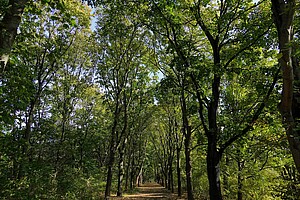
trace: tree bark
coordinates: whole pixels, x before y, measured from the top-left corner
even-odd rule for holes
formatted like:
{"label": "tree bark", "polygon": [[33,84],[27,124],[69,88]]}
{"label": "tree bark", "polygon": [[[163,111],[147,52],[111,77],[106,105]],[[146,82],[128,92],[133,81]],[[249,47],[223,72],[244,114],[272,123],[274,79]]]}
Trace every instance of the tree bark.
{"label": "tree bark", "polygon": [[126,96],[124,92],[123,105],[124,103],[124,118],[123,116],[124,123],[122,131],[120,136],[121,138],[119,139],[123,141],[122,142],[119,148],[119,154],[120,158],[118,167],[119,169],[118,179],[117,196],[122,196],[122,184],[124,173],[124,153],[127,142],[128,136],[126,133],[127,133],[127,125],[128,120],[127,109],[127,105]]}
{"label": "tree bark", "polygon": [[176,164],[177,172],[177,189],[178,195],[180,198],[182,194],[181,181],[181,174],[180,159],[180,148],[177,148],[177,160]]}
{"label": "tree bark", "polygon": [[169,178],[168,183],[169,181],[168,189],[171,190],[172,193],[174,193],[174,189],[173,174],[173,166],[172,165],[173,161],[173,157],[170,161],[169,167],[168,171],[169,169],[169,176],[168,174]]}
{"label": "tree bark", "polygon": [[170,190],[173,194],[174,190],[173,175],[173,166],[174,150],[173,146],[174,142],[172,138],[173,138],[172,136],[174,133],[173,128],[173,124],[172,122],[173,120],[169,118],[169,125],[168,138],[168,170],[167,168],[168,174],[168,190]]}
{"label": "tree bark", "polygon": [[176,162],[177,178],[177,187],[178,197],[181,197],[182,193],[181,178],[181,173],[180,158],[180,154],[182,146],[182,144],[179,138],[178,131],[178,125],[176,121],[176,118],[175,120],[175,128],[176,144]]}
{"label": "tree bark", "polygon": [[[114,146],[111,146],[110,148],[109,159],[107,173],[106,187],[105,194],[105,199],[108,200],[110,196],[111,192],[112,178],[112,170],[114,162],[115,157],[115,153]],[[113,141],[112,142],[113,144]]]}
{"label": "tree bark", "polygon": [[[191,151],[190,146],[190,136],[188,137],[186,137],[184,141],[185,146],[185,150],[186,166],[186,172],[187,186],[188,200],[192,200],[194,199],[193,195],[192,178],[192,170],[190,154]],[[188,135],[191,135],[191,128],[189,125],[187,132]]]}
{"label": "tree bark", "polygon": [[294,80],[295,73],[293,69],[292,60],[292,47],[291,43],[293,39],[293,23],[295,12],[295,8],[296,4],[295,0],[272,0],[272,9],[274,21],[276,26],[279,42],[280,55],[279,62],[282,68],[283,86],[282,92],[282,96],[279,108],[282,116],[283,124],[286,129],[286,132],[291,152],[298,171],[300,172],[300,145],[299,136],[300,136],[296,130],[295,119],[293,110],[293,106]]}
{"label": "tree bark", "polygon": [[119,154],[120,158],[118,168],[119,168],[118,179],[117,194],[117,196],[120,196],[121,198],[122,194],[122,185],[124,173],[124,150],[122,146],[122,149],[119,150]]}
{"label": "tree bark", "polygon": [[191,128],[189,125],[187,113],[187,107],[184,93],[184,89],[182,87],[181,94],[181,104],[182,116],[183,128],[184,142],[185,152],[186,166],[185,166],[187,186],[187,198],[188,200],[192,200],[194,199],[193,195],[192,178],[192,170],[190,154],[190,143],[191,137],[192,131],[191,133]]}
{"label": "tree bark", "polygon": [[21,21],[21,17],[28,0],[9,0],[9,3],[7,11],[4,14],[3,18],[0,23],[0,60],[1,72],[4,71],[6,65],[16,36],[17,34],[17,28],[18,28]]}
{"label": "tree bark", "polygon": [[143,182],[143,167],[142,165],[137,175],[136,180],[136,184],[139,188],[142,184]]}
{"label": "tree bark", "polygon": [[172,164],[170,162],[170,158],[168,158],[168,165],[167,169],[168,167],[167,171],[168,175],[167,174],[168,178],[168,179],[167,183],[168,181],[167,189],[170,190],[171,190],[171,183],[172,185],[171,181],[172,171],[171,172],[172,168]]}
{"label": "tree bark", "polygon": [[209,183],[209,189],[210,199],[213,200],[222,200],[221,188],[220,181],[220,164],[221,156],[217,150],[216,137],[215,135],[210,135],[208,138],[207,160],[207,171]]}
{"label": "tree bark", "polygon": [[[119,170],[118,177],[117,194],[117,196],[121,197],[123,195],[123,191],[122,186],[124,174],[125,174],[124,169],[124,160],[125,148],[127,141],[127,139],[126,138],[122,145],[119,149],[119,158],[120,156],[119,160],[118,169]],[[127,190],[128,183],[126,179],[126,188],[125,186],[126,190]],[[128,176],[128,170],[127,173],[126,178],[127,180]]]}
{"label": "tree bark", "polygon": [[225,169],[223,171],[223,186],[225,193],[223,196],[225,197],[226,200],[228,198],[228,194],[227,196],[229,189],[229,182],[228,177],[229,175],[228,170],[230,166],[229,165],[229,159],[227,154],[223,155],[225,156],[225,163],[224,167]]}
{"label": "tree bark", "polygon": [[[130,190],[133,190],[133,183],[135,171],[134,167],[135,169],[135,154],[133,149],[132,154],[131,158],[131,163],[130,178],[130,183],[129,181],[130,186]],[[134,149],[135,144],[136,145],[133,141],[133,147]]]}
{"label": "tree bark", "polygon": [[129,152],[128,155],[126,168],[125,179],[125,191],[129,190],[128,189],[129,176],[130,170],[129,171],[131,164],[131,152]]}
{"label": "tree bark", "polygon": [[111,133],[111,138],[110,145],[108,166],[107,171],[107,179],[105,193],[105,199],[109,199],[109,198],[111,194],[112,176],[112,169],[114,164],[116,148],[116,141],[117,133],[116,135],[117,126],[119,118],[120,111],[119,106],[119,100],[118,95],[116,101],[116,106],[114,114],[114,120]]}
{"label": "tree bark", "polygon": [[[220,90],[220,80],[221,80],[220,76],[215,74],[212,85],[212,99],[209,105],[208,112],[209,130],[207,134],[208,141],[207,158],[207,168],[209,183],[209,192],[211,200],[222,200],[221,188],[220,179],[220,164],[222,153],[219,152],[217,148],[218,136],[217,113],[218,106],[219,102]],[[214,61],[215,67],[220,67],[220,56],[218,48],[215,46],[213,46],[214,52]]]}

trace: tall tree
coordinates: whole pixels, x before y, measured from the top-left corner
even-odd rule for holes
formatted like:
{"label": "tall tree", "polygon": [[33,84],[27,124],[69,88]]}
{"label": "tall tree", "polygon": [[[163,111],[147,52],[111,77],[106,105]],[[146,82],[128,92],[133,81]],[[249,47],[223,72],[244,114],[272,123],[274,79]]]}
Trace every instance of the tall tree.
{"label": "tall tree", "polygon": [[[107,168],[107,183],[106,187],[105,198],[109,198],[111,189],[113,168],[118,149],[120,151],[122,157],[129,131],[128,130],[129,109],[133,109],[133,101],[138,100],[137,96],[144,96],[138,90],[143,91],[147,83],[147,79],[150,68],[147,69],[145,63],[147,52],[145,45],[145,39],[146,32],[140,28],[140,24],[135,16],[130,16],[129,8],[121,4],[108,3],[99,9],[99,15],[102,15],[98,22],[97,38],[99,42],[99,49],[95,62],[99,68],[99,82],[104,87],[104,91],[108,105],[111,110],[113,122],[111,126],[109,161]],[[120,168],[123,159],[121,156],[120,161]],[[119,193],[121,195],[120,186]],[[141,79],[139,84],[139,79]]]}
{"label": "tall tree", "polygon": [[[173,88],[173,84],[169,82],[171,80],[167,78],[166,79],[162,79],[156,95],[156,99],[158,100],[158,104],[161,109],[156,110],[158,117],[157,127],[159,127],[158,133],[162,139],[160,142],[166,145],[160,145],[156,144],[156,146],[163,146],[163,150],[155,148],[157,152],[155,153],[157,154],[161,152],[166,152],[166,158],[159,159],[160,161],[165,160],[167,167],[165,167],[167,174],[167,183],[166,187],[174,193],[174,181],[177,177],[177,192],[178,196],[182,196],[181,159],[181,154],[183,143],[184,138],[180,130],[180,106],[180,102],[179,95],[175,88]],[[176,173],[173,174],[173,167],[176,156]]]}
{"label": "tall tree", "polygon": [[[263,102],[258,106],[253,106],[249,108],[252,112],[247,118],[247,123],[243,122],[239,129],[229,135],[223,135],[222,130],[222,123],[219,115],[224,106],[221,102],[227,82],[227,74],[236,73],[236,67],[242,69],[247,57],[245,56],[248,50],[258,48],[262,43],[263,39],[269,39],[268,37],[264,37],[271,27],[270,16],[265,8],[269,5],[263,3],[243,2],[222,1],[218,2],[205,2],[199,1],[194,3],[180,2],[169,2],[165,4],[153,2],[153,9],[157,13],[153,28],[169,42],[169,52],[175,54],[178,58],[178,62],[187,73],[189,78],[184,80],[186,82],[190,79],[194,84],[194,94],[198,101],[199,117],[208,140],[207,153],[207,170],[210,189],[210,199],[222,199],[220,177],[220,163],[224,150],[231,144],[248,133],[264,108],[271,94],[277,80],[277,71],[271,68],[273,78],[266,87],[268,91],[266,96],[261,97]],[[234,62],[241,59],[240,63]],[[260,19],[265,19],[264,23]]]}
{"label": "tall tree", "polygon": [[298,112],[300,105],[298,100],[299,96],[299,92],[295,89],[299,87],[299,83],[300,77],[298,72],[299,70],[299,65],[292,57],[293,51],[293,47],[292,43],[294,35],[293,24],[295,14],[296,6],[296,1],[294,0],[282,1],[284,0],[272,0],[272,9],[274,21],[277,29],[278,38],[280,53],[279,63],[282,68],[283,87],[282,92],[282,96],[279,108],[282,115],[283,124],[286,128],[286,132],[292,154],[298,171],[300,172],[300,154],[299,127],[298,118],[300,117]]}
{"label": "tall tree", "polygon": [[[10,68],[5,71],[1,85],[1,90],[4,94],[1,98],[1,105],[3,105],[3,110],[1,110],[1,125],[4,120],[5,124],[1,128],[1,132],[7,130],[4,139],[10,139],[13,147],[17,149],[19,153],[12,157],[14,163],[13,172],[14,176],[8,177],[14,181],[28,180],[29,192],[29,196],[39,195],[43,188],[35,188],[35,180],[39,180],[41,174],[44,173],[47,178],[50,172],[49,170],[47,175],[45,168],[39,171],[37,176],[30,170],[39,166],[44,166],[44,159],[48,158],[45,153],[41,153],[41,149],[45,149],[43,144],[48,143],[50,139],[45,137],[45,132],[44,126],[54,114],[49,112],[54,104],[49,103],[47,95],[52,94],[51,92],[55,84],[54,78],[59,70],[66,66],[74,65],[81,66],[87,64],[82,60],[84,48],[79,49],[77,59],[74,59],[76,54],[73,47],[73,43],[78,43],[80,37],[78,32],[84,30],[88,34],[90,10],[79,2],[75,1],[65,5],[66,11],[64,12],[78,22],[78,25],[66,22],[55,16],[57,10],[53,10],[50,6],[43,5],[37,2],[34,4],[40,13],[27,9],[25,10],[26,14],[19,28],[20,32],[16,39],[13,50],[14,54],[11,58]],[[53,129],[48,127],[48,131]],[[48,16],[51,12],[51,17]],[[54,164],[50,161],[49,163]]]}

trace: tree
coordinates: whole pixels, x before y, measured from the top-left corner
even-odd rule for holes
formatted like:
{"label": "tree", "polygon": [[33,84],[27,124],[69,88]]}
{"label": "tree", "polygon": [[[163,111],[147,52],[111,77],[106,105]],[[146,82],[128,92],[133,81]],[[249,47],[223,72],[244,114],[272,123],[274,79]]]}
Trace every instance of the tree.
{"label": "tree", "polygon": [[0,20],[1,18],[0,25],[0,59],[1,73],[3,72],[9,58],[9,54],[12,48],[15,38],[17,34],[17,29],[21,21],[21,17],[23,13],[24,9],[26,5],[29,1],[27,0],[23,0],[19,1],[15,0],[5,0],[0,3]]}
{"label": "tree", "polygon": [[282,122],[286,129],[286,132],[290,147],[298,172],[300,172],[300,147],[298,125],[298,120],[299,116],[297,111],[299,110],[298,93],[296,88],[298,88],[300,79],[298,71],[299,71],[299,64],[292,58],[293,48],[292,43],[294,35],[293,24],[295,14],[296,6],[296,1],[292,0],[286,1],[276,0],[272,0],[272,9],[274,21],[277,29],[278,38],[280,53],[279,63],[282,68],[283,87],[281,100],[279,108],[282,115]]}
{"label": "tree", "polygon": [[[244,2],[242,10],[241,4],[227,1],[222,1],[217,3],[199,2],[193,3],[179,2],[163,4],[155,4],[153,1],[153,10],[157,10],[157,21],[155,21],[153,30],[159,32],[169,43],[170,52],[176,55],[181,66],[186,72],[188,77],[184,82],[191,81],[194,85],[194,94],[198,101],[199,119],[202,124],[204,132],[208,139],[207,160],[207,169],[210,186],[210,199],[222,199],[220,177],[220,163],[224,150],[231,144],[248,133],[264,108],[268,99],[272,92],[278,77],[276,71],[272,73],[273,79],[267,87],[268,91],[266,97],[262,97],[262,103],[257,107],[253,106],[249,109],[254,113],[247,117],[247,121],[236,131],[224,137],[221,131],[222,127],[219,115],[224,106],[221,102],[224,88],[226,88],[228,74],[237,72],[235,67],[242,69],[242,63],[247,61],[246,55],[248,50],[257,48],[265,38],[269,39],[271,38],[264,37],[271,27],[271,23],[265,23],[270,20],[270,16],[265,12],[259,13],[259,10],[265,10],[266,5],[261,2],[256,4],[252,2]],[[241,63],[235,63],[234,60],[241,60]],[[266,19],[262,24],[261,19]],[[204,51],[201,47],[209,50]]]}
{"label": "tree", "polygon": [[147,68],[144,62],[147,58],[147,49],[145,45],[145,39],[147,32],[141,29],[139,21],[134,17],[129,15],[129,7],[122,9],[122,4],[106,3],[99,11],[102,17],[98,22],[97,38],[99,43],[99,50],[95,62],[98,66],[99,80],[100,84],[104,87],[104,91],[107,103],[112,115],[110,143],[109,161],[107,167],[107,183],[106,187],[105,198],[109,198],[112,181],[112,171],[117,153],[119,150],[119,179],[118,195],[121,195],[121,181],[124,151],[130,132],[128,124],[130,123],[131,114],[136,115],[132,111],[136,105],[137,101],[143,101],[143,98],[147,98],[143,93],[147,89],[149,82],[148,75],[151,71],[151,68]]}
{"label": "tree", "polygon": [[[22,0],[3,0],[0,4],[0,62],[0,68],[2,74],[9,59],[9,55],[11,52],[18,31],[17,31],[22,19],[22,16],[26,7],[35,13],[39,13],[41,11],[38,9],[36,9],[35,5],[36,1]],[[54,9],[58,9],[63,12],[66,10],[65,5],[68,1],[43,0],[42,0],[41,3],[45,6],[49,6]],[[93,0],[85,0],[90,5],[96,5],[96,2]],[[67,21],[72,20],[68,16],[64,16]],[[72,0],[70,2],[76,2]]]}
{"label": "tree", "polygon": [[[162,171],[167,171],[164,173],[165,177],[164,178],[166,182],[165,186],[174,193],[174,182],[177,177],[177,191],[179,198],[182,194],[181,159],[181,153],[183,145],[183,137],[180,131],[180,121],[181,117],[180,110],[180,102],[178,96],[178,92],[176,92],[176,88],[172,88],[172,84],[167,81],[171,79],[166,78],[166,79],[161,80],[156,96],[158,103],[159,108],[156,112],[157,118],[156,127],[160,127],[157,133],[153,134],[152,138],[156,152],[157,158],[159,162],[165,162],[165,164],[161,163],[161,166],[165,166]],[[176,157],[176,172],[177,173],[173,174],[173,166]],[[165,156],[160,156],[163,151]],[[160,140],[154,138],[156,137],[160,137]],[[163,149],[158,148],[163,146]]]}
{"label": "tree", "polygon": [[[229,145],[239,138],[245,135],[249,131],[252,126],[245,126],[241,133],[235,134],[222,144],[218,144],[220,134],[218,120],[218,110],[220,107],[220,96],[222,93],[222,78],[226,72],[232,65],[232,61],[236,59],[248,49],[254,46],[270,28],[266,26],[263,30],[253,29],[253,26],[247,26],[245,27],[243,22],[241,23],[236,22],[237,19],[243,20],[246,15],[253,20],[249,23],[254,23],[262,17],[265,18],[268,16],[262,16],[257,14],[257,10],[254,9],[257,5],[249,3],[244,4],[247,8],[240,11],[237,5],[227,1],[221,1],[217,10],[216,16],[211,24],[208,26],[204,20],[203,15],[210,15],[203,11],[202,6],[206,7],[208,5],[201,5],[200,1],[196,5],[193,12],[198,25],[202,29],[208,40],[211,46],[213,59],[213,75],[211,84],[211,95],[210,100],[207,104],[207,122],[202,121],[205,132],[208,138],[207,163],[208,177],[210,184],[210,199],[222,199],[219,176],[220,172],[219,165],[223,152]],[[249,119],[248,123],[252,124],[257,120],[265,105],[261,103],[261,106],[256,110],[254,115]],[[252,38],[251,42],[245,41],[247,37],[252,37],[251,31],[256,31],[257,37]],[[270,91],[274,88],[277,79],[276,77],[270,87]],[[197,100],[201,103],[200,108],[203,106],[203,96]],[[199,90],[202,86],[196,84],[196,89]],[[267,100],[271,93],[269,91],[266,97]],[[234,51],[230,51],[228,47],[233,47]],[[229,36],[231,31],[233,32],[233,36]],[[201,118],[203,118],[203,113],[200,113]],[[221,145],[218,151],[217,145]],[[233,45],[236,41],[238,45]],[[261,23],[258,27],[263,26]],[[226,56],[222,54],[228,54]]]}
{"label": "tree", "polygon": [[[172,192],[177,188],[179,197],[186,188],[187,199],[240,199],[249,198],[258,199],[283,198],[287,199],[297,197],[299,179],[289,154],[288,141],[297,166],[298,159],[299,105],[299,14],[296,1],[274,0],[270,1],[234,0],[206,1],[132,1],[62,0],[23,1],[3,0],[0,4],[0,54],[2,61],[0,88],[0,180],[0,197],[18,199],[97,199],[102,192],[108,200],[113,191],[120,197],[126,192],[135,192],[134,188],[147,181],[155,180]],[[93,13],[98,18],[95,32],[90,31],[91,10],[87,5],[98,6]],[[279,124],[278,98],[282,95],[279,107],[284,122]],[[283,140],[285,133],[289,141]],[[281,50],[278,54],[277,41]],[[283,83],[279,77],[282,71]]]}
{"label": "tree", "polygon": [[[36,180],[42,180],[41,177],[49,178],[54,164],[48,155],[53,153],[47,149],[53,147],[51,144],[56,143],[57,139],[53,133],[59,130],[52,128],[54,124],[59,124],[58,119],[50,126],[50,121],[55,119],[56,113],[51,111],[55,111],[55,102],[50,103],[48,94],[51,94],[50,100],[55,94],[52,90],[59,82],[59,74],[63,68],[67,68],[64,74],[64,78],[70,77],[69,82],[79,79],[80,72],[84,71],[82,66],[87,66],[86,60],[85,49],[81,46],[76,53],[75,48],[80,46],[78,41],[83,39],[78,32],[82,31],[82,34],[89,34],[86,28],[89,27],[89,9],[76,1],[65,4],[66,8],[65,14],[67,14],[79,23],[77,25],[65,22],[58,17],[53,17],[56,12],[50,8],[35,2],[34,7],[42,12],[39,14],[28,9],[25,10],[26,14],[19,28],[20,32],[16,39],[13,50],[14,54],[11,58],[10,68],[5,71],[1,84],[1,88],[4,95],[0,97],[3,104],[3,114],[1,118],[1,133],[4,135],[1,141],[5,141],[12,145],[15,149],[17,153],[8,157],[8,161],[13,162],[13,167],[7,167],[13,171],[13,175],[4,173],[5,179],[11,180],[15,184],[14,188],[20,186],[20,190],[13,194],[16,197],[24,195],[23,190],[29,189],[28,199],[36,195],[42,197],[43,186],[36,188]],[[71,100],[70,93],[66,94],[67,87],[72,85],[76,88],[75,84],[63,82],[64,94],[64,119],[62,119],[64,126],[70,125],[66,119],[70,113],[70,103],[67,99]],[[67,69],[73,69],[77,71],[79,75],[70,75],[72,70],[67,71]],[[46,167],[45,162],[52,163]],[[9,188],[9,182],[4,186]],[[43,144],[49,144],[46,148]],[[52,149],[53,152],[58,149]],[[44,127],[47,125],[48,129]]]}

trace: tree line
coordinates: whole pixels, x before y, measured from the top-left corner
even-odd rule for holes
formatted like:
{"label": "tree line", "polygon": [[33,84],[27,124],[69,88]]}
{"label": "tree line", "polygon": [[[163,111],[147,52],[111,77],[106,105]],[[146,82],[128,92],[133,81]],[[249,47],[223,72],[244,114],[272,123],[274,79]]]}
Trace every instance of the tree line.
{"label": "tree line", "polygon": [[299,2],[278,0],[266,1],[185,1],[80,1],[76,0],[50,1],[25,1],[1,1],[0,6],[0,33],[1,73],[0,87],[1,117],[0,121],[1,137],[1,196],[10,199],[91,199],[108,198],[114,193],[121,197],[124,192],[134,191],[135,186],[148,181],[155,181],[181,196],[186,193],[188,200],[197,199],[295,199],[299,194],[300,151],[298,122],[299,114],[298,88],[299,76]]}

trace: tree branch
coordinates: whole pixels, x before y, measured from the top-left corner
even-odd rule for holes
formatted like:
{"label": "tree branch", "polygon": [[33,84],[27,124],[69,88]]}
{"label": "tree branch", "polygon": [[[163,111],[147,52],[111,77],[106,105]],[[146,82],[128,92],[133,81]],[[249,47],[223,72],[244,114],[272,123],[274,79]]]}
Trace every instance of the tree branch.
{"label": "tree branch", "polygon": [[248,133],[253,127],[254,124],[259,117],[261,113],[265,107],[267,102],[268,101],[277,82],[279,78],[279,74],[281,69],[279,66],[278,69],[274,77],[273,76],[273,81],[269,88],[267,93],[263,101],[252,117],[251,121],[248,124],[240,133],[232,137],[222,145],[219,151],[222,154],[227,147],[229,146],[238,139],[242,137]]}

